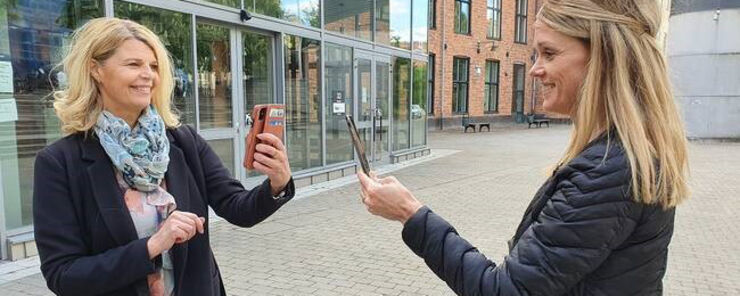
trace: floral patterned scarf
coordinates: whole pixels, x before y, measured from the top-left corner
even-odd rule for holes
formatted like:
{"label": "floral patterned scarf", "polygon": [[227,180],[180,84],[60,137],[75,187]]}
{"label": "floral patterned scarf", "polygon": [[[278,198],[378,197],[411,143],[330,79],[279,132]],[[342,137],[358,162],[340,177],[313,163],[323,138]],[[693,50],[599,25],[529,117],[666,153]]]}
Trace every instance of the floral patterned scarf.
{"label": "floral patterned scarf", "polygon": [[133,129],[122,119],[107,111],[101,113],[94,128],[102,146],[114,165],[122,174],[124,181],[131,187],[144,192],[149,192],[157,190],[166,173],[169,161],[170,144],[166,134],[164,122],[154,107],[150,105],[138,119],[138,123]]}

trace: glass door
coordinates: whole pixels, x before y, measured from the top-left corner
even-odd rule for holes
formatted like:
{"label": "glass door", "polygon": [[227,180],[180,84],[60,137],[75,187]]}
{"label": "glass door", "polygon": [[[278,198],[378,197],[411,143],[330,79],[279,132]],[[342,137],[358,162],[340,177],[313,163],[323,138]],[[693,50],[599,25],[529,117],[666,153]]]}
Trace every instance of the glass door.
{"label": "glass door", "polygon": [[243,128],[240,129],[239,142],[238,166],[242,171],[244,176],[247,178],[260,175],[254,171],[248,171],[244,169],[242,164],[246,145],[245,139],[250,130],[252,122],[251,114],[255,105],[262,104],[277,103],[277,99],[275,95],[275,80],[274,78],[276,66],[275,64],[274,35],[267,33],[262,33],[250,31],[239,31],[237,35],[240,41],[238,52],[240,52],[240,58],[237,62],[241,70],[239,80],[241,84],[239,92],[243,95],[238,96],[238,99],[243,120],[241,123]]}
{"label": "glass door", "polygon": [[374,109],[375,109],[373,121],[373,140],[373,161],[383,163],[389,160],[390,143],[389,139],[390,135],[391,113],[390,95],[392,90],[391,77],[390,57],[385,56],[375,56],[375,90],[374,95],[375,101]]}
{"label": "glass door", "polygon": [[366,153],[369,160],[376,163],[382,163],[389,161],[389,134],[391,121],[390,114],[391,75],[390,58],[386,56],[377,56],[366,52],[355,50],[354,61],[354,87],[356,102],[355,118],[358,131],[366,147]]}
{"label": "glass door", "polygon": [[249,31],[234,27],[229,27],[198,20],[196,27],[198,94],[198,123],[199,131],[235,178],[245,182],[248,177],[258,176],[256,172],[249,172],[243,168],[243,159],[246,146],[245,139],[251,127],[250,115],[254,106],[258,104],[276,103],[275,87],[275,42],[274,33]]}
{"label": "glass door", "polygon": [[241,145],[239,112],[232,98],[237,97],[237,91],[234,85],[236,74],[232,69],[238,68],[234,57],[238,56],[235,51],[237,44],[236,31],[230,28],[198,20],[196,27],[197,72],[198,118],[199,132],[221,159],[225,166],[235,178],[242,179],[239,162],[243,156],[237,155]]}
{"label": "glass door", "polygon": [[373,120],[375,117],[375,103],[372,85],[373,83],[372,55],[361,51],[356,50],[354,57],[354,70],[355,94],[357,110],[356,109],[355,121],[359,134],[365,145],[366,154],[369,160],[374,159],[372,150],[373,144]]}

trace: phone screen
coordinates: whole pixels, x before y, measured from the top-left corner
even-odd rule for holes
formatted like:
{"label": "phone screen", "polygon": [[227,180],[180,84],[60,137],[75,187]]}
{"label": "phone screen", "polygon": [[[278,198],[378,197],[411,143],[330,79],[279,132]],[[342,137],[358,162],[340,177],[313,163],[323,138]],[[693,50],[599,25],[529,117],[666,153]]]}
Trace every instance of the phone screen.
{"label": "phone screen", "polygon": [[358,155],[361,167],[363,171],[366,175],[369,175],[370,169],[368,161],[366,157],[365,150],[365,146],[360,138],[353,119],[351,115],[344,115],[351,135],[353,145]]}

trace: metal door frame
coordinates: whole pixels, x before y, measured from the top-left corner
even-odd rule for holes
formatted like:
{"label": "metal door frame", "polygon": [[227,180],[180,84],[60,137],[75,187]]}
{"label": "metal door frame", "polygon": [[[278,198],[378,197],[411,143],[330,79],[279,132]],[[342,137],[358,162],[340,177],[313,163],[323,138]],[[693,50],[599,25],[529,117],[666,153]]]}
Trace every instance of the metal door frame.
{"label": "metal door frame", "polygon": [[[278,67],[277,49],[279,46],[276,32],[266,32],[250,28],[246,26],[237,26],[206,19],[194,17],[193,28],[193,51],[195,56],[197,52],[197,24],[206,24],[225,28],[229,30],[230,61],[229,62],[231,74],[231,95],[232,127],[201,129],[200,120],[200,106],[196,102],[198,133],[206,140],[232,140],[234,178],[243,182],[247,182],[247,173],[243,165],[243,157],[246,146],[245,139],[249,130],[246,118],[249,111],[245,110],[246,105],[245,98],[245,90],[242,82],[244,62],[242,59],[244,50],[242,42],[243,33],[250,33],[259,34],[271,38],[271,61],[273,69],[271,75],[273,91],[273,103],[280,103],[284,97],[280,89],[277,77]],[[197,60],[194,56],[195,77],[194,82],[198,87],[197,72],[198,68]],[[199,102],[199,94],[196,87],[195,96],[195,101]]]}

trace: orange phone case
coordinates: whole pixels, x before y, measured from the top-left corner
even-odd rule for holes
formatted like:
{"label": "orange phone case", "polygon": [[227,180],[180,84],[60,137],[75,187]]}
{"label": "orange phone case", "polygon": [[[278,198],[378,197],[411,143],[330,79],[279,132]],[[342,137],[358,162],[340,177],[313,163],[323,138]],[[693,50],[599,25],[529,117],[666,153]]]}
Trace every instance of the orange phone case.
{"label": "orange phone case", "polygon": [[282,141],[284,129],[285,110],[283,104],[262,104],[260,105],[255,105],[252,114],[253,124],[245,140],[247,148],[245,152],[244,167],[251,170],[254,169],[253,163],[256,146],[260,141],[256,136],[261,133],[270,133],[274,135]]}

